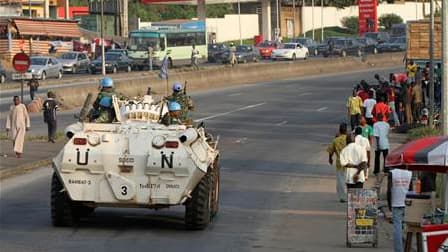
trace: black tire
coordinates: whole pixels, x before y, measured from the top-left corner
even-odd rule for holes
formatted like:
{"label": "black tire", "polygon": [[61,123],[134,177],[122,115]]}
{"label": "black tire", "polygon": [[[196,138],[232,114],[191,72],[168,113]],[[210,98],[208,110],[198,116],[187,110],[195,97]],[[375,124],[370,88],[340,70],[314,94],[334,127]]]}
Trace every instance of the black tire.
{"label": "black tire", "polygon": [[78,221],[74,214],[73,203],[65,191],[63,186],[55,172],[53,173],[51,187],[51,218],[53,226],[72,226]]}
{"label": "black tire", "polygon": [[41,80],[46,80],[46,73],[47,72],[43,71],[41,76]]}
{"label": "black tire", "polygon": [[215,160],[215,161],[212,173],[212,182],[211,203],[211,218],[214,218],[217,214],[219,210],[220,189],[220,167],[219,160],[218,156]]}
{"label": "black tire", "polygon": [[304,59],[305,60],[307,60],[309,56],[309,53],[306,53]]}
{"label": "black tire", "polygon": [[94,75],[96,74],[96,70],[90,70],[90,72],[93,76]]}
{"label": "black tire", "polygon": [[168,68],[171,69],[172,69],[174,65],[173,66],[173,62],[171,58],[168,58]]}
{"label": "black tire", "polygon": [[212,190],[212,174],[209,170],[205,176],[204,176],[196,187],[192,194],[192,198],[188,200],[186,204],[185,219],[185,224],[187,229],[192,230],[201,230],[206,228],[210,222],[211,218],[211,202],[210,198]]}
{"label": "black tire", "polygon": [[60,70],[56,78],[58,79],[62,79],[63,75],[63,74],[62,70]]}

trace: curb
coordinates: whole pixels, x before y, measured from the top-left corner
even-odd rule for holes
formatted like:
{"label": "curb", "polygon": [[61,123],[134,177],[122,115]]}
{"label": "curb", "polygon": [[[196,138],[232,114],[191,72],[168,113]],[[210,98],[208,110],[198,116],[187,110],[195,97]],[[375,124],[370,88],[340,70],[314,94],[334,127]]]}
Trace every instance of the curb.
{"label": "curb", "polygon": [[4,179],[23,174],[28,173],[36,169],[41,168],[45,166],[47,166],[51,164],[51,159],[43,159],[45,160],[33,161],[26,164],[15,167],[8,168],[0,170],[0,181]]}

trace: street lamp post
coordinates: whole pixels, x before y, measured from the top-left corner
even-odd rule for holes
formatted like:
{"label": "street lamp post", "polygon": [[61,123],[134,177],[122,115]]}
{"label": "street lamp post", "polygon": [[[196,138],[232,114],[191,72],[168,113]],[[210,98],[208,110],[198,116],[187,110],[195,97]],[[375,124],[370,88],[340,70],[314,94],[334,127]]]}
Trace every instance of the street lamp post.
{"label": "street lamp post", "polygon": [[434,112],[434,0],[430,0],[430,48],[429,46],[430,59],[429,88],[429,127],[433,128],[431,127],[433,126]]}
{"label": "street lamp post", "polygon": [[[448,0],[443,0],[442,3],[442,12],[441,10],[442,16],[442,68],[443,72],[442,81],[442,105],[441,109],[442,121],[442,125],[443,135],[448,136]],[[446,173],[443,177],[443,181],[442,183],[444,187],[442,191],[443,195],[442,199],[444,200],[445,207],[445,212],[448,213],[448,176]]]}
{"label": "street lamp post", "polygon": [[280,23],[279,19],[280,21],[279,14],[279,0],[276,0],[276,28],[275,37],[276,35],[275,40],[277,41],[279,37],[280,28],[279,21]]}
{"label": "street lamp post", "polygon": [[102,75],[104,76],[106,75],[105,64],[105,56],[104,39],[104,0],[100,0],[101,2],[101,23],[101,59]]}
{"label": "street lamp post", "polygon": [[296,21],[296,11],[295,0],[293,0],[292,5],[293,3],[293,38],[295,38]]}
{"label": "street lamp post", "polygon": [[324,4],[323,0],[321,0],[321,41],[325,40],[324,39],[324,23],[323,25],[324,20],[323,16],[324,10]]}
{"label": "street lamp post", "polygon": [[314,18],[314,0],[312,0],[312,39],[315,40],[315,33]]}
{"label": "street lamp post", "polygon": [[238,21],[239,31],[239,35],[240,45],[242,45],[243,44],[242,39],[241,23],[241,15],[240,4],[240,0],[238,0]]}
{"label": "street lamp post", "polygon": [[303,35],[304,39],[306,37],[306,33],[305,29],[303,29],[305,21],[304,23],[304,20],[303,15],[305,7],[306,7],[306,0],[302,0],[302,22],[301,26],[302,24]]}

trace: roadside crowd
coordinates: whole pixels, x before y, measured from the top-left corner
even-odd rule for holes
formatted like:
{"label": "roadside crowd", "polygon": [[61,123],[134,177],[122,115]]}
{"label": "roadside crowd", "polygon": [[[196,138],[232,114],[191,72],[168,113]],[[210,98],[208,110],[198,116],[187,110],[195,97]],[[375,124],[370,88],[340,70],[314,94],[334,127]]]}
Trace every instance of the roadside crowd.
{"label": "roadside crowd", "polygon": [[[397,169],[390,171],[384,164],[390,148],[389,139],[389,133],[394,127],[399,131],[420,125],[427,125],[429,120],[430,90],[430,66],[427,62],[424,68],[418,66],[412,61],[408,61],[406,73],[396,74],[390,74],[388,82],[381,76],[375,73],[375,79],[379,82],[372,86],[363,80],[353,88],[352,95],[345,101],[349,120],[350,132],[347,123],[340,123],[338,132],[327,148],[329,155],[329,163],[336,166],[336,190],[338,198],[341,203],[347,202],[347,192],[353,188],[362,188],[369,177],[371,164],[370,158],[372,148],[374,152],[373,173],[379,182],[378,176],[381,172],[388,176],[388,204],[392,214],[392,220],[394,228],[394,251],[403,252],[402,227],[404,216],[405,200],[412,177],[412,172]],[[434,69],[434,109],[436,113],[441,101],[441,69],[439,63]],[[437,113],[433,118],[437,119]]]}

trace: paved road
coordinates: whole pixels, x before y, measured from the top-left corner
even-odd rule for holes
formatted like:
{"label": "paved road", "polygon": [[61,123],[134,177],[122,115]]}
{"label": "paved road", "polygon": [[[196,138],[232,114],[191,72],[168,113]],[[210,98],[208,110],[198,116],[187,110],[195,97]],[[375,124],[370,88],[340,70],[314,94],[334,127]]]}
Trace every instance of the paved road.
{"label": "paved road", "polygon": [[[198,110],[195,114],[195,119],[205,119],[207,127],[221,135],[222,165],[222,188],[220,213],[208,230],[195,232],[185,231],[183,227],[183,208],[179,207],[156,211],[141,209],[98,209],[93,217],[84,221],[77,228],[55,228],[51,226],[49,212],[50,169],[44,168],[30,174],[2,181],[0,200],[0,251],[127,251],[330,251],[348,251],[345,247],[345,205],[337,202],[334,190],[335,186],[334,169],[326,164],[325,146],[335,133],[339,122],[345,119],[344,99],[350,94],[350,88],[362,78],[373,76],[373,71],[346,75],[336,75],[242,86],[228,89],[197,93],[194,96]],[[392,244],[390,238],[384,237],[385,227],[381,226],[381,238],[378,251],[391,251]],[[349,251],[365,251],[365,248],[354,248]]]}

